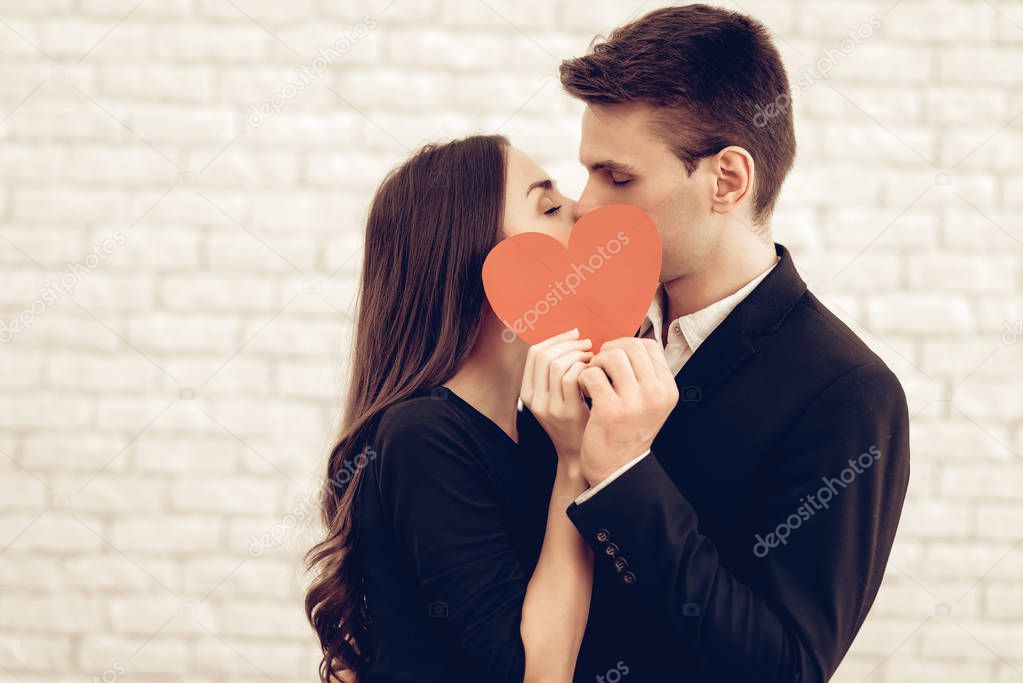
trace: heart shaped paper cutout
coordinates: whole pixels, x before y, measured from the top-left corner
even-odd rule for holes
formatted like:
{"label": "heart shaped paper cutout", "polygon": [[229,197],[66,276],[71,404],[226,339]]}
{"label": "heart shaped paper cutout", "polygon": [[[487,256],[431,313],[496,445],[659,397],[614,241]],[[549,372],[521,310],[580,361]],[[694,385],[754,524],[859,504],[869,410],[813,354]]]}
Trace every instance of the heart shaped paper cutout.
{"label": "heart shaped paper cutout", "polygon": [[577,327],[581,338],[591,338],[594,353],[609,339],[634,335],[642,322],[657,288],[661,263],[661,244],[655,224],[643,210],[630,205],[609,205],[591,211],[578,220],[572,228],[567,249],[555,238],[536,232],[523,233],[504,239],[490,251],[483,266],[483,284],[491,307],[508,328],[530,345]]}

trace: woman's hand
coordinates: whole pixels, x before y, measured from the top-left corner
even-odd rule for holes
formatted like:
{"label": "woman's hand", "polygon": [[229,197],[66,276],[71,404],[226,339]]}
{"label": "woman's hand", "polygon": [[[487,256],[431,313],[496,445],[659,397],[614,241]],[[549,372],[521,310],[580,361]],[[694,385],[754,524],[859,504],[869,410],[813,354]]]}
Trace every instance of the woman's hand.
{"label": "woman's hand", "polygon": [[526,655],[524,681],[565,682],[573,680],[574,669],[586,626],[592,589],[593,560],[591,551],[567,515],[568,504],[586,488],[580,461],[581,442],[590,412],[579,391],[579,375],[593,356],[591,339],[580,339],[576,328],[530,347],[525,364],[521,397],[551,438],[558,452],[558,463],[552,490],[542,548],[523,600],[520,633]]}
{"label": "woman's hand", "polygon": [[593,355],[590,349],[593,343],[588,339],[579,339],[579,329],[573,329],[531,346],[527,354],[520,394],[523,402],[530,410],[550,437],[558,453],[559,464],[578,467],[582,437],[589,415],[589,410],[580,393],[578,381],[579,375]]}

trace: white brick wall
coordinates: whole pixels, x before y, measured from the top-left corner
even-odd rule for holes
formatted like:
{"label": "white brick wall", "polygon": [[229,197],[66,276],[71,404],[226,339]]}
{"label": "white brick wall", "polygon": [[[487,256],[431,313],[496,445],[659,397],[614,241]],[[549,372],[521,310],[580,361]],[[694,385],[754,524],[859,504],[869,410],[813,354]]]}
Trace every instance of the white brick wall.
{"label": "white brick wall", "polygon": [[[498,129],[544,164],[570,193],[580,190],[584,174],[575,162],[579,106],[561,95],[555,73],[559,58],[582,53],[594,35],[660,4],[603,0],[291,0],[0,0],[0,272],[0,320],[22,315],[31,326],[0,348],[0,683],[86,680],[313,681],[318,651],[303,619],[298,558],[314,537],[312,494],[338,408],[366,202],[385,171],[426,140]],[[745,0],[741,8],[770,24],[793,79],[875,15],[881,26],[796,97],[800,153],[775,220],[776,238],[791,247],[809,285],[892,365],[907,387],[913,419],[913,476],[901,531],[881,594],[837,681],[1023,681],[1023,7],[1021,0],[869,1]],[[257,120],[252,107],[276,97],[283,111]],[[318,47],[338,49],[330,68],[317,72]],[[302,72],[309,83],[291,98],[283,87]],[[67,263],[83,264],[54,297]],[[118,234],[124,239],[107,253],[93,248]]]}

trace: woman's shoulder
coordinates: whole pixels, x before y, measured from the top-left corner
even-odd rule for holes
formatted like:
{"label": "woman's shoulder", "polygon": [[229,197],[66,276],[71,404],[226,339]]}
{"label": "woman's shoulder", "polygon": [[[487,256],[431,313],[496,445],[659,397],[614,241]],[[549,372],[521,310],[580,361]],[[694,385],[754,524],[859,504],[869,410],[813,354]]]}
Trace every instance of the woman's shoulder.
{"label": "woman's shoulder", "polygon": [[423,390],[384,409],[379,416],[369,446],[379,454],[382,468],[401,466],[405,471],[434,467],[449,468],[471,463],[478,465],[488,449],[485,436],[455,396],[442,387],[436,390]]}
{"label": "woman's shoulder", "polygon": [[404,399],[386,408],[379,416],[374,434],[368,444],[382,487],[395,490],[429,489],[432,482],[444,486],[467,477],[479,477],[486,469],[486,447],[458,404],[449,396],[428,392]]}
{"label": "woman's shoulder", "polygon": [[418,392],[385,408],[380,414],[375,431],[376,440],[386,442],[410,439],[424,439],[429,437],[456,436],[465,431],[467,427],[464,418],[452,400],[450,394],[442,390],[430,390]]}

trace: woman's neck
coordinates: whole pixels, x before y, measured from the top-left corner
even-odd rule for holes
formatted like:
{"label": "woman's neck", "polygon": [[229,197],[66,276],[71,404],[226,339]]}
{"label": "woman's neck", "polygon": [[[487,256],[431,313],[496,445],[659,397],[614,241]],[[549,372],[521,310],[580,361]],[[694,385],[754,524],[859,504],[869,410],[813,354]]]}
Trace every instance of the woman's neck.
{"label": "woman's neck", "polygon": [[469,356],[452,378],[443,384],[494,422],[514,440],[518,441],[517,424],[517,404],[521,388],[522,375],[528,346],[516,337],[511,343],[503,338],[504,325],[490,313],[482,326],[479,339]]}

